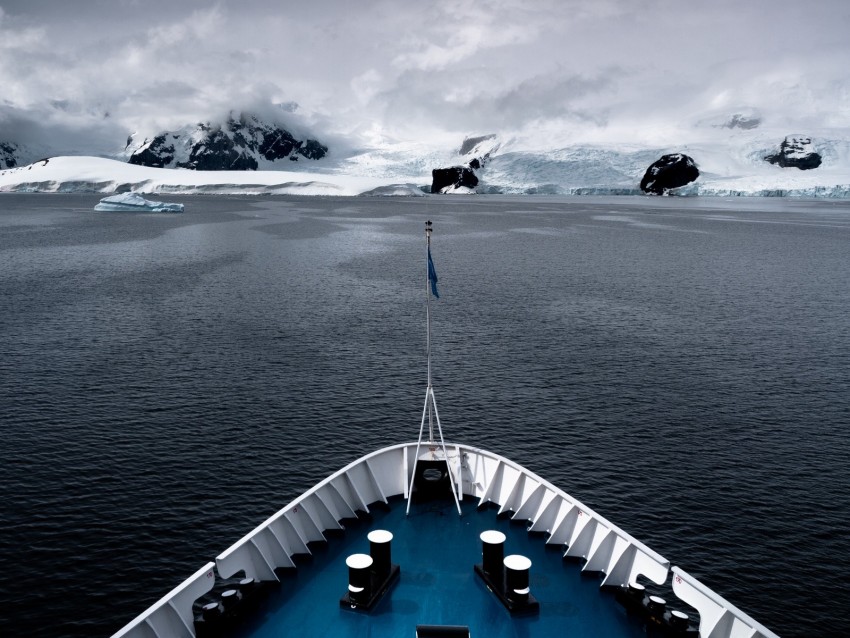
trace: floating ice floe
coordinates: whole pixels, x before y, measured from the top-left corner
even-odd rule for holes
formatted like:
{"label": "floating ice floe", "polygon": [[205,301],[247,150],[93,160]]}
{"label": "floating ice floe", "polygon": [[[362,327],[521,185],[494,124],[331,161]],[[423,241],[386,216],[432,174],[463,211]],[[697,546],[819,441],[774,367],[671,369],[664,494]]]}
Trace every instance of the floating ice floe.
{"label": "floating ice floe", "polygon": [[102,200],[93,208],[98,211],[110,211],[121,212],[125,211],[138,212],[168,212],[181,213],[184,209],[184,205],[179,203],[171,203],[159,202],[148,200],[136,193],[128,192],[107,197]]}

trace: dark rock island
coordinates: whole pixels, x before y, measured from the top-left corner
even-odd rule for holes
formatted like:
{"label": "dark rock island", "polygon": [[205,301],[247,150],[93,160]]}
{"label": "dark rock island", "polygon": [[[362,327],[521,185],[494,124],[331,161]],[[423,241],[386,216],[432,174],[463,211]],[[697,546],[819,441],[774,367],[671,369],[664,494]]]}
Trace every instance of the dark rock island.
{"label": "dark rock island", "polygon": [[445,168],[432,169],[432,180],[431,193],[439,193],[463,187],[473,189],[477,186],[479,181],[472,168],[468,166],[456,166]]}
{"label": "dark rock island", "polygon": [[699,176],[699,171],[693,159],[685,154],[677,153],[664,155],[648,167],[640,183],[641,190],[650,194],[663,195],[668,191],[685,185],[696,180]]}
{"label": "dark rock island", "polygon": [[462,188],[473,190],[478,186],[479,178],[476,172],[484,167],[490,158],[491,153],[495,152],[499,147],[499,143],[495,134],[465,138],[457,154],[468,160],[464,165],[433,169],[431,192],[436,193],[452,192]]}

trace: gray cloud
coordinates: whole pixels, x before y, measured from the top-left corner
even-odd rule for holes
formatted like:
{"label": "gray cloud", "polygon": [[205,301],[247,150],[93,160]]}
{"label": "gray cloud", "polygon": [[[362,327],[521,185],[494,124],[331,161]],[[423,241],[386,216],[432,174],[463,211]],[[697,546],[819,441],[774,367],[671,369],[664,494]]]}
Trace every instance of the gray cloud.
{"label": "gray cloud", "polygon": [[422,137],[444,132],[571,128],[587,131],[632,130],[636,124],[693,122],[702,113],[744,105],[759,109],[771,121],[850,125],[850,45],[844,31],[850,20],[850,4],[842,0],[826,0],[802,6],[791,0],[720,1],[693,6],[670,0],[577,2],[568,0],[408,3],[379,0],[284,3],[259,0],[204,2],[197,0],[80,0],[73,2],[0,0],[0,138],[34,129],[19,124],[28,119],[53,128],[97,129],[101,113],[111,114],[103,135],[123,140],[127,131],[150,131],[215,117],[233,108],[273,108],[271,104],[293,102],[301,106],[291,117],[299,127],[321,127],[328,136],[378,128],[392,135]]}

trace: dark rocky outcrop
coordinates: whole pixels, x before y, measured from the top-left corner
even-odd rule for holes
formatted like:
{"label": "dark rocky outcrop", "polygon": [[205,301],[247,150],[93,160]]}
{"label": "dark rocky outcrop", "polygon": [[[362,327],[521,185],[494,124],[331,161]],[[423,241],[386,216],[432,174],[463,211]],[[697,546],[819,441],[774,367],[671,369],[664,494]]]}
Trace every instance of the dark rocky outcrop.
{"label": "dark rocky outcrop", "polygon": [[0,142],[0,170],[17,167],[18,163],[17,151],[18,151],[17,145],[9,142]]}
{"label": "dark rocky outcrop", "polygon": [[699,171],[693,159],[685,154],[677,153],[665,155],[648,167],[640,183],[641,190],[647,193],[661,195],[672,189],[680,187],[696,180],[699,176]]}
{"label": "dark rocky outcrop", "polygon": [[777,152],[763,157],[766,161],[784,167],[795,167],[801,170],[807,170],[814,169],[820,166],[822,162],[821,156],[815,151],[811,138],[807,136],[799,135],[789,135],[783,140]]}
{"label": "dark rocky outcrop", "polygon": [[478,179],[473,170],[467,166],[453,166],[455,167],[432,169],[432,180],[431,193],[439,193],[456,188],[462,187],[473,189],[478,185]]}
{"label": "dark rocky outcrop", "polygon": [[148,143],[131,155],[128,161],[132,164],[160,168],[172,166],[175,158],[175,141],[179,139],[179,135],[165,133],[156,136]]}
{"label": "dark rocky outcrop", "polygon": [[220,170],[257,170],[258,162],[248,151],[249,147],[238,128],[229,130],[234,134],[229,136],[224,130],[218,128],[207,130],[207,134],[191,147],[188,160],[177,163],[177,167],[182,168],[211,171]]}
{"label": "dark rocky outcrop", "polygon": [[131,153],[128,161],[133,164],[162,168],[173,167],[200,170],[257,170],[260,160],[275,161],[285,159],[294,161],[301,157],[314,160],[320,159],[328,153],[328,147],[313,139],[299,140],[281,126],[260,121],[256,116],[241,113],[238,118],[232,116],[223,124],[203,123],[174,132],[165,132],[145,141]]}
{"label": "dark rocky outcrop", "polygon": [[431,193],[449,192],[460,187],[471,189],[478,187],[479,179],[477,172],[483,168],[489,160],[491,154],[499,148],[499,143],[495,134],[465,138],[458,152],[461,157],[467,160],[465,166],[456,166],[445,168],[432,169],[432,180]]}

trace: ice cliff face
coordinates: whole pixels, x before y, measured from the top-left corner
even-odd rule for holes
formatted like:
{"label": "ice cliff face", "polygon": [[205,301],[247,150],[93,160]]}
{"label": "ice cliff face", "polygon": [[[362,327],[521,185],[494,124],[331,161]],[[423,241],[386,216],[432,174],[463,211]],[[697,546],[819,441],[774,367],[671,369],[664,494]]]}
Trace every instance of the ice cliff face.
{"label": "ice cliff face", "polygon": [[201,123],[172,132],[164,132],[135,146],[132,135],[125,150],[129,155],[129,163],[138,165],[161,168],[183,168],[197,170],[256,170],[266,163],[285,159],[296,161],[300,158],[319,160],[327,154],[328,148],[315,139],[298,140],[288,131],[276,124],[263,122],[253,115],[243,113],[235,118],[232,114],[224,124]]}

